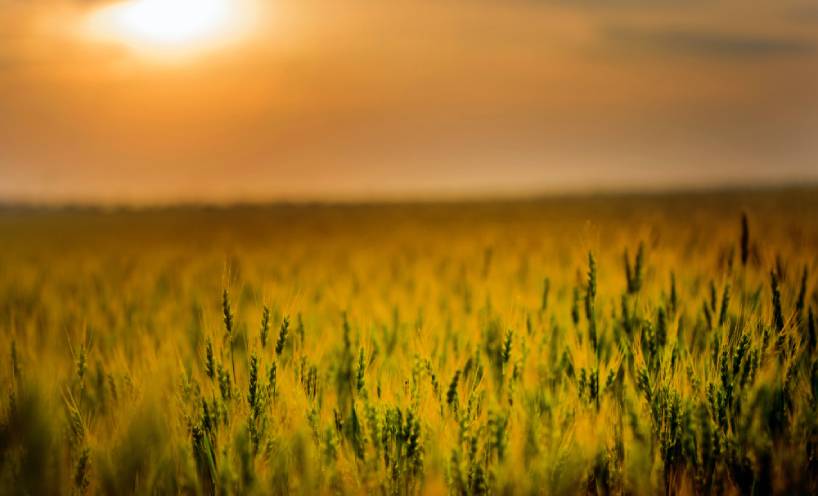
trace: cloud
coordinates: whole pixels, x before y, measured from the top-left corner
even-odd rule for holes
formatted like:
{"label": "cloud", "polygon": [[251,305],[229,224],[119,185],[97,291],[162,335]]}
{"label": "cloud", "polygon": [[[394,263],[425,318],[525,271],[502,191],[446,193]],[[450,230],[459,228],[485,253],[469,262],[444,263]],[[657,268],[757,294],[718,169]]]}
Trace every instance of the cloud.
{"label": "cloud", "polygon": [[818,5],[801,5],[790,9],[790,18],[795,21],[813,23],[818,21]]}
{"label": "cloud", "polygon": [[690,29],[669,29],[665,30],[640,28],[621,26],[612,26],[604,30],[606,40],[639,51],[663,52],[684,55],[715,57],[728,57],[737,58],[797,55],[808,55],[816,53],[818,46],[814,40],[791,37],[774,37],[750,34],[729,34]]}
{"label": "cloud", "polygon": [[543,3],[560,5],[578,7],[592,7],[616,9],[623,8],[637,8],[641,9],[648,8],[677,8],[698,7],[710,3],[703,0],[534,0],[539,3]]}

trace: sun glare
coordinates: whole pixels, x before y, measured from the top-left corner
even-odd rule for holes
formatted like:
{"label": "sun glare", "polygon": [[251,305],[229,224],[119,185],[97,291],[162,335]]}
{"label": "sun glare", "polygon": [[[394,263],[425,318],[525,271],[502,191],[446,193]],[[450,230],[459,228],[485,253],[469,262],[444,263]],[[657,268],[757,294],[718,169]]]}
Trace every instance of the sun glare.
{"label": "sun glare", "polygon": [[240,21],[243,14],[244,3],[237,0],[128,0],[96,11],[91,17],[90,26],[92,34],[118,40],[131,46],[137,50],[146,51],[156,55],[171,55],[220,44],[236,37],[241,31]]}
{"label": "sun glare", "polygon": [[139,0],[134,2],[120,6],[115,13],[115,21],[124,32],[145,41],[172,44],[199,40],[215,33],[221,28],[229,13],[228,6],[224,0]]}

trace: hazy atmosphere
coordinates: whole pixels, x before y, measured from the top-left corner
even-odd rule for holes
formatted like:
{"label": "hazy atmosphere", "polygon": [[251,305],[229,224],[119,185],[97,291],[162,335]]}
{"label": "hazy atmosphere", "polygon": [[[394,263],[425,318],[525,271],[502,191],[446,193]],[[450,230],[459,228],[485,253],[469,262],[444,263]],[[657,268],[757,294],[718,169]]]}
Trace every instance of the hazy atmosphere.
{"label": "hazy atmosphere", "polygon": [[818,8],[814,1],[650,1],[636,0],[388,1],[258,0],[174,2],[183,11],[150,13],[151,3],[80,0],[0,0],[0,201],[158,202],[408,197],[798,183],[818,180]]}

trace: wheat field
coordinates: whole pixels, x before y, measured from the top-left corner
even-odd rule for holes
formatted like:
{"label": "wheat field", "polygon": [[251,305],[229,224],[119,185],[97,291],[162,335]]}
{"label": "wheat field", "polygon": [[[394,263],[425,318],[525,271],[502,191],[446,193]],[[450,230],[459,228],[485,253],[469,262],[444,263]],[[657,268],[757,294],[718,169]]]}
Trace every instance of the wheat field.
{"label": "wheat field", "polygon": [[0,494],[805,494],[818,492],[818,284],[818,190],[559,197],[524,201],[423,204],[190,207],[119,210],[5,208],[0,218]]}

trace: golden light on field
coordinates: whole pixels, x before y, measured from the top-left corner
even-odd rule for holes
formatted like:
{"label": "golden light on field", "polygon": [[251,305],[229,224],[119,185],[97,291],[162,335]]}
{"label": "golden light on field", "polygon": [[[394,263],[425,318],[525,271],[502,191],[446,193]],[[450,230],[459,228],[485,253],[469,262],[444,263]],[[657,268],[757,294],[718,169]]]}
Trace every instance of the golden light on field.
{"label": "golden light on field", "polygon": [[247,2],[225,0],[129,0],[104,7],[91,13],[88,24],[90,35],[111,40],[117,40],[144,54],[156,56],[164,56],[201,51],[205,49],[223,45],[243,35],[248,28],[245,21],[252,17]]}

